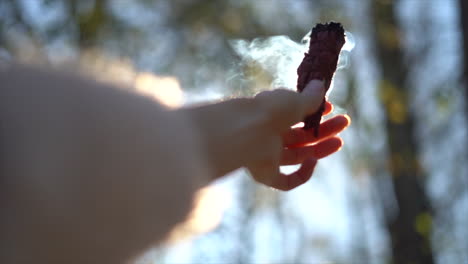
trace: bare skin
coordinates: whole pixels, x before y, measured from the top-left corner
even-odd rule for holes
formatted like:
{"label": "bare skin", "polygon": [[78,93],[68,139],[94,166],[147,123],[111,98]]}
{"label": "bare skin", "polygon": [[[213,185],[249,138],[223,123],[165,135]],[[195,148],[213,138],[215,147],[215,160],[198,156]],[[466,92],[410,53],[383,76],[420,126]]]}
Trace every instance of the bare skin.
{"label": "bare skin", "polygon": [[[309,93],[298,94],[292,91],[278,90],[262,93],[254,98],[233,99],[213,104],[176,110],[170,110],[149,99],[75,76],[21,66],[12,65],[0,68],[0,216],[0,263],[124,263],[152,244],[162,240],[177,223],[184,220],[191,208],[193,194],[201,187],[237,168],[247,167],[256,181],[281,190],[289,190],[306,182],[311,176],[317,160],[338,151],[343,141],[336,135],[351,123],[348,117],[339,115],[321,124],[321,134],[315,139],[313,132],[291,127],[316,110],[324,96],[320,82],[313,82]],[[298,171],[289,176],[279,173],[279,165],[303,164]],[[328,103],[327,112],[333,107]]]}
{"label": "bare skin", "polygon": [[[183,110],[200,126],[205,140],[207,155],[217,176],[221,176],[234,169],[244,166],[248,168],[255,180],[268,186],[281,190],[290,190],[306,182],[310,178],[318,160],[338,151],[344,142],[336,135],[350,125],[350,117],[343,115],[338,115],[328,120],[321,125],[319,137],[314,136],[311,130],[305,132],[301,127],[291,128],[291,126],[301,121],[305,115],[315,112],[319,106],[323,97],[323,83],[319,81],[313,81],[307,86],[308,93],[299,94],[295,92],[281,89],[262,93],[253,98],[236,99],[216,104]],[[282,165],[295,165],[301,164],[300,169],[290,175],[281,174],[278,168]],[[332,112],[332,105],[327,103],[325,114]]]}

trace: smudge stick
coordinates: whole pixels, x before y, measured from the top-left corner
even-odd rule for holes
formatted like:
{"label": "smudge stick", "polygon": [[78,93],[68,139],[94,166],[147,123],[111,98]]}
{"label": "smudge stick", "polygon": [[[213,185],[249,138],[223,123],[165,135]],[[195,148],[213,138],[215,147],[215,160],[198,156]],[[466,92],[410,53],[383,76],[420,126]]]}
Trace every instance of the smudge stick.
{"label": "smudge stick", "polygon": [[[297,70],[298,75],[297,90],[301,93],[308,83],[312,80],[316,79],[324,81],[325,91],[329,89],[332,78],[337,66],[340,51],[345,42],[345,36],[343,26],[339,23],[332,22],[325,24],[317,24],[312,30],[309,49]],[[325,106],[325,97],[320,107],[314,114],[313,114],[306,117],[304,121],[304,129],[308,130],[313,128],[315,136],[318,136],[319,128],[321,119]]]}

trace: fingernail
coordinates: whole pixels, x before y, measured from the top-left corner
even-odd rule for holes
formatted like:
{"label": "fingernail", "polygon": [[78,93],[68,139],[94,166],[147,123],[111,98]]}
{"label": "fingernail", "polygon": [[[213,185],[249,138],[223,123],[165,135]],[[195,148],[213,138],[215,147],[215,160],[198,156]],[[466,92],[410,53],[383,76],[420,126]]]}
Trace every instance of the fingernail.
{"label": "fingernail", "polygon": [[348,122],[347,126],[351,125],[351,121],[352,123],[351,118],[349,115],[345,114],[344,116],[347,120]]}

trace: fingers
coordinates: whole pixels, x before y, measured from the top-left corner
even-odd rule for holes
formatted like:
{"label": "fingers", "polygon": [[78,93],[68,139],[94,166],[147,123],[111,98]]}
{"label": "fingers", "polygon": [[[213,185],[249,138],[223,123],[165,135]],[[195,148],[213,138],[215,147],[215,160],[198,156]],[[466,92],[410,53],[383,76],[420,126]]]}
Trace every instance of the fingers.
{"label": "fingers", "polygon": [[308,114],[315,112],[319,107],[323,100],[324,94],[323,82],[319,81],[311,81],[310,83],[302,93],[298,93],[290,90],[280,89],[259,93],[255,98],[259,103],[262,108],[266,110],[265,112],[269,118],[267,119],[272,127],[283,131],[287,130],[290,126],[299,122]]}
{"label": "fingers", "polygon": [[[334,108],[333,104],[328,101],[325,102],[325,107],[324,111],[322,115],[324,116],[330,114],[334,109]],[[302,122],[300,122],[298,123],[291,127],[303,127],[304,125],[304,123]]]}
{"label": "fingers", "polygon": [[346,115],[338,115],[322,123],[320,126],[318,137],[315,137],[313,130],[305,130],[300,127],[295,128],[291,128],[288,132],[284,133],[282,137],[284,147],[293,148],[302,146],[322,140],[329,137],[337,134],[343,130],[350,125],[351,119]]}
{"label": "fingers", "polygon": [[343,145],[342,139],[338,137],[333,137],[325,140],[315,145],[297,148],[285,149],[282,154],[280,162],[281,165],[293,165],[301,163],[305,160],[310,158],[319,159],[323,158],[340,150]]}
{"label": "fingers", "polygon": [[316,159],[311,158],[304,161],[299,169],[295,172],[289,175],[281,174],[278,167],[271,167],[271,170],[257,171],[251,171],[253,178],[262,183],[266,185],[279,190],[286,191],[293,189],[307,182],[311,177],[315,167],[317,163]]}
{"label": "fingers", "polygon": [[328,101],[327,100],[325,104],[325,108],[323,114],[323,115],[327,115],[331,113],[332,112],[334,108],[332,104]]}
{"label": "fingers", "polygon": [[299,169],[295,172],[291,174],[287,175],[280,173],[275,178],[275,180],[271,186],[276,189],[284,191],[288,191],[297,187],[307,182],[311,177],[317,163],[317,159],[309,159],[304,161]]}

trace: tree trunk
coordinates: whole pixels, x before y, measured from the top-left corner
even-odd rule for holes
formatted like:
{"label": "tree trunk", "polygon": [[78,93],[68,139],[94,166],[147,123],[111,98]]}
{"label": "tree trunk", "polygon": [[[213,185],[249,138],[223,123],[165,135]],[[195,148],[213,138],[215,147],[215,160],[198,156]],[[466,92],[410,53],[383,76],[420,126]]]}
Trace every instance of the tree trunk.
{"label": "tree trunk", "polygon": [[459,14],[460,20],[461,30],[463,41],[463,52],[464,56],[463,65],[462,78],[464,86],[465,94],[465,114],[468,121],[468,2],[465,0],[459,0],[459,8],[460,12]]}
{"label": "tree trunk", "polygon": [[400,29],[395,17],[395,10],[392,1],[373,1],[372,12],[374,20],[374,36],[376,53],[382,76],[379,88],[382,103],[385,108],[386,118],[387,139],[389,152],[389,170],[391,174],[398,210],[397,214],[389,218],[387,224],[391,236],[392,250],[392,263],[423,263],[427,264],[434,263],[430,240],[432,212],[424,186],[425,174],[419,164],[417,146],[415,138],[415,119],[409,108],[411,101],[409,97],[407,82],[408,67],[403,60],[404,52],[401,40]]}
{"label": "tree trunk", "polygon": [[95,1],[92,8],[86,12],[80,12],[79,7],[83,3],[78,0],[72,0],[68,2],[69,6],[69,15],[72,20],[72,23],[76,25],[76,43],[80,51],[87,50],[87,49],[96,47],[98,43],[100,30],[102,30],[106,23],[108,23],[110,18],[108,15],[107,4],[107,0]]}
{"label": "tree trunk", "polygon": [[[461,77],[464,89],[465,114],[466,122],[468,126],[468,1],[464,0],[459,0],[459,8],[460,28],[462,36],[463,44],[463,50],[462,75]],[[468,253],[468,239],[465,238],[465,242],[464,246]],[[467,176],[466,174],[464,178],[466,183]],[[467,186],[465,183],[465,187]]]}

